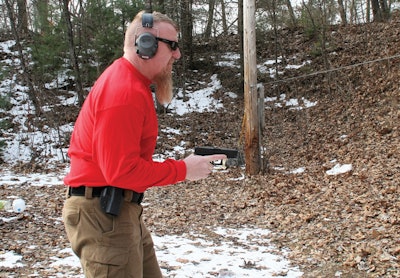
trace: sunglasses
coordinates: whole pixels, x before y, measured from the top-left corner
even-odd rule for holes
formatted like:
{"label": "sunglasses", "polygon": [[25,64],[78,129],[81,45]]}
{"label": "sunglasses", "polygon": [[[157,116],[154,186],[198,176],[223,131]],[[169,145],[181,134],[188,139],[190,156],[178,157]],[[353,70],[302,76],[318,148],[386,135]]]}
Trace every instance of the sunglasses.
{"label": "sunglasses", "polygon": [[172,51],[174,51],[178,49],[179,47],[178,42],[169,40],[164,38],[156,37],[156,40],[159,41],[163,42],[167,44],[168,44]]}

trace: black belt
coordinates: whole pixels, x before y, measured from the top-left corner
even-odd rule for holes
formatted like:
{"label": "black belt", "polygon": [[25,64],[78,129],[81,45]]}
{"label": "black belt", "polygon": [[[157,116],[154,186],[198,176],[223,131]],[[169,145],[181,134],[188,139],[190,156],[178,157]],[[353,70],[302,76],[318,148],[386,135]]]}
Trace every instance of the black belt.
{"label": "black belt", "polygon": [[[78,187],[69,187],[68,191],[68,195],[71,196],[85,196],[86,186],[80,186]],[[144,195],[143,193],[138,193],[134,191],[131,191],[133,193],[130,202],[134,203],[139,204],[142,202]],[[92,189],[92,197],[100,197],[102,192],[105,187],[91,187]],[[129,191],[131,190],[124,190],[125,193],[125,191]]]}

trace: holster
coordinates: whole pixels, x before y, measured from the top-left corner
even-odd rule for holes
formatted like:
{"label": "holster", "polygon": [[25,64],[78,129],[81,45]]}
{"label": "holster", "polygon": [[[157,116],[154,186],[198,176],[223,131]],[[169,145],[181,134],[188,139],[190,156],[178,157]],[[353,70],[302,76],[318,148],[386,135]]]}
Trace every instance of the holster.
{"label": "holster", "polygon": [[124,201],[123,192],[124,190],[120,188],[109,186],[107,186],[102,190],[100,198],[100,205],[102,210],[106,213],[114,216],[118,216],[119,215]]}

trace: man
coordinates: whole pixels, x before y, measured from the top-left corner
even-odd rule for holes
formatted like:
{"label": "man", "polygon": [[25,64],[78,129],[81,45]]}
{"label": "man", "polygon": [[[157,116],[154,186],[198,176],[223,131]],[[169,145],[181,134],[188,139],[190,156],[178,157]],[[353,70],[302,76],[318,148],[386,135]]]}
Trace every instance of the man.
{"label": "man", "polygon": [[152,157],[156,143],[158,125],[150,85],[156,84],[156,97],[160,103],[169,103],[172,98],[172,65],[181,55],[177,42],[178,28],[170,18],[157,12],[150,14],[141,12],[134,19],[126,31],[124,46],[124,55],[107,68],[95,83],[84,104],[76,121],[68,153],[71,160],[71,168],[64,181],[68,188],[68,196],[63,209],[63,218],[68,236],[73,250],[80,259],[86,277],[110,277],[157,278],[162,277],[155,253],[151,237],[142,220],[142,208],[140,204],[144,193],[149,187],[173,184],[186,180],[196,180],[207,177],[212,171],[211,161],[225,159],[225,155],[199,156],[191,155],[182,160],[167,159],[163,162],[153,162]]}

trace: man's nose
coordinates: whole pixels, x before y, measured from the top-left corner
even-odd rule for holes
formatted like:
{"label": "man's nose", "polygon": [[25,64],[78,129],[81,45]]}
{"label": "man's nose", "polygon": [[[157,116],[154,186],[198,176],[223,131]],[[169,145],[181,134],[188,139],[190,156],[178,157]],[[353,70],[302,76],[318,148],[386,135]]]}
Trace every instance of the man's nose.
{"label": "man's nose", "polygon": [[181,58],[181,53],[180,48],[178,48],[174,51],[173,52],[173,57],[176,61],[177,60]]}

